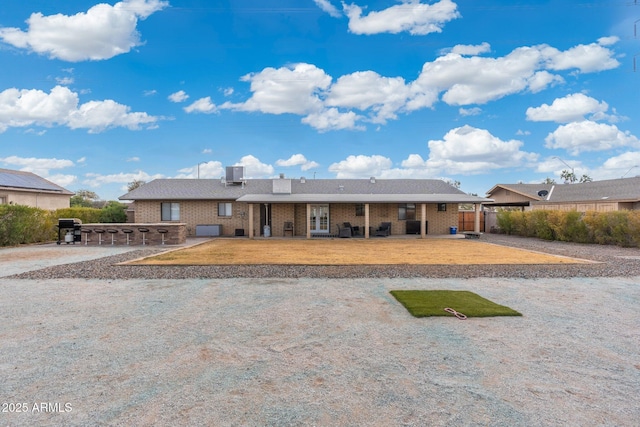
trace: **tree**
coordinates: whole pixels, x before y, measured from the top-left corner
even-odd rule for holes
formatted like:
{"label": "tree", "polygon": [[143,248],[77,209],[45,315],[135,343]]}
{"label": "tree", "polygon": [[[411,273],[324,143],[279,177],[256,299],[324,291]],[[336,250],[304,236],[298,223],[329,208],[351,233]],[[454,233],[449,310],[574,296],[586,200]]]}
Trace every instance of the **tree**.
{"label": "tree", "polygon": [[127,188],[129,192],[130,192],[140,187],[146,183],[145,181],[136,179],[136,180],[133,181],[128,183]]}
{"label": "tree", "polygon": [[125,223],[127,218],[125,210],[126,210],[126,205],[122,203],[115,201],[109,201],[102,210],[100,217],[100,222],[105,223]]}
{"label": "tree", "polygon": [[552,178],[547,177],[542,183],[545,184],[556,184],[556,181]]}
{"label": "tree", "polygon": [[70,207],[94,207],[95,202],[99,201],[99,196],[95,192],[85,189],[81,189],[76,192],[74,196],[71,197],[70,202]]}
{"label": "tree", "polygon": [[561,174],[561,178],[563,179],[565,183],[569,182],[570,183],[574,183],[577,181],[581,183],[594,181],[593,180],[593,179],[584,173],[579,179],[577,177],[573,171],[563,170]]}

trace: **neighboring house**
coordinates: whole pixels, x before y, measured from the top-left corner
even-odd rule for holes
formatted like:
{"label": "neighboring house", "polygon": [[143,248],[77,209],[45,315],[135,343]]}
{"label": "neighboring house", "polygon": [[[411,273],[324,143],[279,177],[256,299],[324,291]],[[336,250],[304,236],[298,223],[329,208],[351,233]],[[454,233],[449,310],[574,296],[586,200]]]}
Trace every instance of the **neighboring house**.
{"label": "neighboring house", "polygon": [[569,211],[575,210],[580,212],[593,211],[601,212],[623,210],[640,210],[640,177],[607,180],[568,184],[498,184],[487,192],[487,197],[493,199],[493,202],[483,203],[484,207],[519,207],[523,210],[535,210],[539,209]]}
{"label": "neighboring house", "polygon": [[[365,237],[373,235],[383,222],[391,223],[391,234],[449,234],[450,227],[458,225],[458,203],[474,203],[479,211],[482,203],[490,199],[469,195],[440,180],[414,179],[383,180],[375,179],[285,179],[242,179],[243,171],[237,171],[238,167],[233,167],[235,175],[227,169],[227,177],[220,179],[159,179],[150,182],[118,198],[135,202],[135,223],[179,222],[187,224],[187,235],[201,235],[208,232],[228,236],[247,234],[252,237],[266,233],[275,236],[292,235],[309,237],[338,235],[338,226],[348,221]],[[285,230],[285,224],[291,225],[292,230]]]}
{"label": "neighboring house", "polygon": [[74,193],[47,180],[33,173],[0,168],[0,204],[6,204],[25,205],[48,210],[53,210],[70,207],[70,198]]}

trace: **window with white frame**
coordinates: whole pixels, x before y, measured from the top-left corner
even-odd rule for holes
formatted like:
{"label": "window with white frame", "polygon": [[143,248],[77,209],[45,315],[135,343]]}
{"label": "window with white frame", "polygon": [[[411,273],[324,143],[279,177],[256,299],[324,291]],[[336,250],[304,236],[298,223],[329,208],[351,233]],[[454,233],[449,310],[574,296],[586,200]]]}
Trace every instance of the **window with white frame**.
{"label": "window with white frame", "polygon": [[447,209],[447,204],[445,203],[438,203],[438,209],[436,209],[440,212],[445,212]]}
{"label": "window with white frame", "polygon": [[218,203],[218,216],[221,217],[231,217],[232,215],[232,203]]}
{"label": "window with white frame", "polygon": [[180,203],[162,202],[161,205],[161,221],[180,221]]}

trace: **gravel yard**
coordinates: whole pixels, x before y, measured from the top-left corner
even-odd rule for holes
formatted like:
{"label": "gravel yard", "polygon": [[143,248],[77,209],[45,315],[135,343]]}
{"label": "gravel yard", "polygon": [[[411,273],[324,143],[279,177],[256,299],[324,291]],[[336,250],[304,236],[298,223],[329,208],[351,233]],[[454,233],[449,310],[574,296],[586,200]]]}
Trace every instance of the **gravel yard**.
{"label": "gravel yard", "polygon": [[[173,267],[115,266],[111,264],[159,251],[152,248],[88,253],[46,264],[19,251],[23,273],[11,268],[10,252],[0,251],[0,319],[1,425],[76,425],[355,426],[434,425],[543,426],[568,425],[637,426],[640,413],[637,397],[640,393],[640,250],[571,244],[484,234],[485,241],[595,261],[599,264],[559,266],[479,266],[287,267]],[[388,292],[393,289],[441,289],[468,290],[523,313],[523,317],[468,319],[411,317]]]}

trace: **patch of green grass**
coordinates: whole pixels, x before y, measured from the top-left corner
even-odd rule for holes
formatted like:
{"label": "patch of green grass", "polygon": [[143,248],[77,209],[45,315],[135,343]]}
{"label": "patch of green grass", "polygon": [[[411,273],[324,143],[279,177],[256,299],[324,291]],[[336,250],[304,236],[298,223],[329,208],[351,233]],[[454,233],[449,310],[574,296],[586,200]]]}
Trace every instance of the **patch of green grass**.
{"label": "patch of green grass", "polygon": [[434,290],[394,290],[389,292],[415,317],[448,316],[455,316],[443,309],[450,308],[468,317],[518,316],[522,316],[522,314],[506,306],[499,305],[476,294],[468,291]]}

